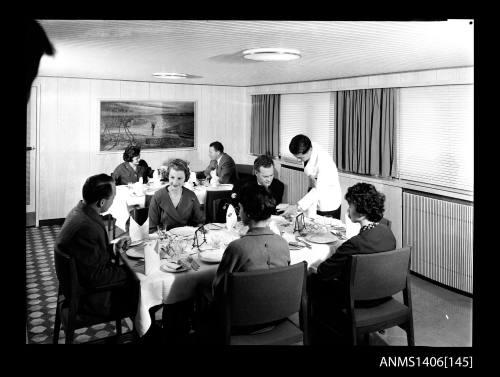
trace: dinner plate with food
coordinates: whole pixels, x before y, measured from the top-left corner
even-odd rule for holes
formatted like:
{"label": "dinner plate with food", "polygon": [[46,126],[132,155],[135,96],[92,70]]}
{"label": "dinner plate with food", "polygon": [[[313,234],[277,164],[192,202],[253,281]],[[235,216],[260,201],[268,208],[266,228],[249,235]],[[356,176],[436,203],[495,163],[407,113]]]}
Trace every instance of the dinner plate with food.
{"label": "dinner plate with food", "polygon": [[320,233],[316,233],[308,234],[305,238],[308,242],[323,244],[330,243],[334,242],[338,240],[338,237],[328,232],[322,232]]}
{"label": "dinner plate with food", "polygon": [[209,263],[219,263],[222,259],[222,257],[224,253],[224,249],[219,248],[217,249],[207,249],[199,252],[199,259],[204,262]]}
{"label": "dinner plate with food", "polygon": [[142,248],[130,248],[132,249],[127,249],[126,252],[125,252],[128,257],[133,258],[144,258],[144,249]]}
{"label": "dinner plate with food", "polygon": [[184,265],[180,264],[170,261],[162,261],[160,268],[162,271],[167,272],[175,273],[187,271],[188,267]]}

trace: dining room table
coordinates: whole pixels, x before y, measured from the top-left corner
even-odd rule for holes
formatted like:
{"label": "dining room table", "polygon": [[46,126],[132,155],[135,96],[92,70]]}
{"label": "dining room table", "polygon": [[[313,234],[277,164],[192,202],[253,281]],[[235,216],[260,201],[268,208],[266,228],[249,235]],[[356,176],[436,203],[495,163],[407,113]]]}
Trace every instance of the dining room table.
{"label": "dining room table", "polygon": [[[124,252],[120,253],[120,258],[136,275],[140,283],[140,294],[137,313],[135,317],[135,328],[139,335],[143,336],[151,326],[151,317],[148,309],[158,305],[176,303],[195,297],[198,287],[210,285],[215,277],[218,266],[227,245],[245,234],[248,228],[239,221],[233,229],[227,229],[225,223],[210,223],[198,228],[187,226],[153,233],[145,240],[134,243]],[[345,227],[341,221],[320,216],[304,220],[302,229],[298,226],[297,219],[287,219],[281,216],[271,216],[270,229],[279,234],[289,243],[291,264],[307,261],[309,272],[314,273],[319,264],[333,254],[345,240]],[[159,262],[158,268],[148,271],[145,263],[151,263],[145,254],[150,255],[152,243],[156,245]],[[147,252],[145,247],[150,247]]]}

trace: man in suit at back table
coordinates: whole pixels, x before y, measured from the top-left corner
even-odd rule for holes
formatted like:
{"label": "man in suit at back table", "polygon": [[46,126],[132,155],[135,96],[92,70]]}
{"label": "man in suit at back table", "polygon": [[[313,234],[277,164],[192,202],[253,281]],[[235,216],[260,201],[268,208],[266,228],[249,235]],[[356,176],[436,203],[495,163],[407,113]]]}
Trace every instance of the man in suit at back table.
{"label": "man in suit at back table", "polygon": [[211,160],[209,166],[205,169],[204,174],[207,179],[211,179],[214,170],[216,176],[219,178],[219,183],[223,184],[227,184],[229,183],[234,184],[236,180],[236,165],[233,159],[226,153],[224,153],[224,147],[220,142],[216,141],[210,144],[209,149],[209,156]]}

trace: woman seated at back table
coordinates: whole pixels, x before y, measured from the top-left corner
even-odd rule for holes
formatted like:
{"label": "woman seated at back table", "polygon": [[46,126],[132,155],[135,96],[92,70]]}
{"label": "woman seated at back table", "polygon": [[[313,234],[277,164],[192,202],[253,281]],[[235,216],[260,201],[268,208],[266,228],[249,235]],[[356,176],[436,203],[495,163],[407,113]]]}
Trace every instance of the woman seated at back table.
{"label": "woman seated at back table", "polygon": [[149,205],[149,232],[152,233],[156,231],[158,226],[164,227],[166,230],[187,225],[192,226],[201,226],[204,222],[204,215],[201,210],[200,205],[195,193],[183,186],[187,177],[189,177],[190,172],[186,162],[180,159],[175,159],[168,162],[167,169],[168,184],[166,187],[156,191]]}
{"label": "woman seated at back table", "polygon": [[140,159],[140,147],[132,145],[130,145],[124,150],[123,157],[124,162],[117,166],[112,174],[116,185],[125,185],[138,182],[141,177],[144,183],[148,182],[148,177],[153,177],[153,170],[149,167],[145,161]]}
{"label": "woman seated at back table", "polygon": [[[199,293],[198,302],[200,312],[199,314],[205,324],[211,326],[216,320],[216,310],[215,303],[222,292],[223,278],[226,273],[260,270],[288,266],[290,262],[290,253],[287,241],[272,231],[269,227],[270,219],[275,210],[276,203],[274,197],[262,186],[255,183],[246,185],[241,189],[238,199],[241,218],[244,224],[249,226],[248,232],[240,238],[231,242],[225,250],[211,287],[202,287]],[[239,330],[247,333],[258,330],[261,328],[252,327]]]}
{"label": "woman seated at back table", "polygon": [[[345,198],[348,203],[348,215],[352,222],[360,223],[361,227],[359,234],[350,238],[341,245],[334,254],[320,264],[317,269],[317,273],[309,275],[307,285],[314,312],[323,317],[334,310],[345,308],[347,304],[347,287],[349,283],[348,268],[348,256],[358,254],[368,254],[388,251],[396,249],[396,240],[391,230],[385,225],[378,222],[383,218],[385,195],[378,192],[373,185],[365,183],[358,183],[348,189]],[[389,299],[358,301],[355,303],[356,307],[368,307],[377,305]]]}

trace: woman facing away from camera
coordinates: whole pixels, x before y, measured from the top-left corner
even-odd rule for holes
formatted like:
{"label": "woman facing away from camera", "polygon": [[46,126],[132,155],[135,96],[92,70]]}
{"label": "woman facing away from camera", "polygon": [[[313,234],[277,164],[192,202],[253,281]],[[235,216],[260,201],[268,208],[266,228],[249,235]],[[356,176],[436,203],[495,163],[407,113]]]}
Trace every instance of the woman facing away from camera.
{"label": "woman facing away from camera", "polygon": [[123,160],[125,161],[117,166],[112,174],[116,185],[126,185],[130,183],[137,183],[141,177],[144,183],[148,182],[148,177],[152,177],[153,173],[152,169],[147,164],[145,161],[140,159],[140,154],[141,150],[139,146],[129,145],[125,150],[123,154]]}
{"label": "woman facing away from camera", "polygon": [[[222,293],[224,275],[228,273],[270,269],[280,267],[284,267],[290,265],[290,253],[287,241],[269,228],[270,219],[275,210],[276,204],[275,200],[265,187],[255,183],[245,185],[238,196],[240,216],[244,224],[249,226],[248,232],[240,238],[231,242],[225,250],[211,286],[200,287],[197,299],[197,313],[201,331],[208,342],[219,342],[217,335],[218,304]],[[247,333],[274,325],[275,324],[267,324],[257,327],[240,328],[240,332]]]}
{"label": "woman facing away from camera", "polygon": [[[384,210],[385,195],[377,191],[373,185],[366,183],[358,183],[348,189],[345,198],[348,204],[347,214],[351,220],[362,225],[359,234],[350,238],[339,247],[334,254],[319,265],[316,272],[308,276],[308,289],[313,305],[313,311],[319,314],[346,307],[347,303],[347,285],[349,284],[348,267],[347,263],[350,255],[361,254],[368,254],[388,251],[396,249],[396,239],[390,228],[380,222],[383,216]],[[389,298],[384,298],[377,300],[356,301],[355,306],[360,307],[368,307],[380,304]]]}
{"label": "woman facing away from camera", "polygon": [[156,191],[149,205],[149,233],[156,232],[158,226],[162,226],[166,230],[187,225],[192,226],[199,226],[203,224],[205,216],[201,210],[199,201],[195,193],[184,186],[186,179],[191,175],[186,161],[179,159],[175,159],[168,162],[167,169],[168,184],[166,187]]}

